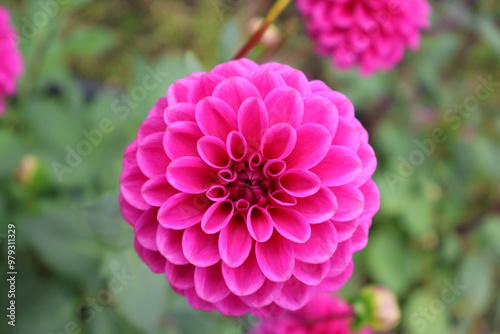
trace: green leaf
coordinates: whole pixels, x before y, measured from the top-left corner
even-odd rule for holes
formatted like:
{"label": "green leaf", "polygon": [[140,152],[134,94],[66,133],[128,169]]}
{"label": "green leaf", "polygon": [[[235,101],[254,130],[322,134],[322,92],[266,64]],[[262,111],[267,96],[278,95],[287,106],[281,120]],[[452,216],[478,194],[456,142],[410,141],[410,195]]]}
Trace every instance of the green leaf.
{"label": "green leaf", "polygon": [[86,56],[86,57],[101,54],[113,48],[117,43],[117,39],[114,33],[107,29],[99,27],[85,27],[77,30],[70,35],[66,43],[66,51],[69,55]]}
{"label": "green leaf", "polygon": [[441,298],[441,296],[433,294],[422,289],[420,289],[413,292],[408,299],[403,310],[403,326],[407,334],[419,334],[423,333],[428,334],[437,334],[450,333],[448,325],[448,305]]}

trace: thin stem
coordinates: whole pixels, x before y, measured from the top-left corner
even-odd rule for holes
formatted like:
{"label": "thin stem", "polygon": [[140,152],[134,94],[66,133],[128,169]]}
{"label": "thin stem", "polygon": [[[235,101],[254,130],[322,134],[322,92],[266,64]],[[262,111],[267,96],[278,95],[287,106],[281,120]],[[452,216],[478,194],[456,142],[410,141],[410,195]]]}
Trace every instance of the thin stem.
{"label": "thin stem", "polygon": [[267,29],[278,17],[288,5],[293,0],[278,0],[266,16],[258,30],[251,36],[247,42],[232,59],[238,59],[244,57],[260,40],[263,35]]}

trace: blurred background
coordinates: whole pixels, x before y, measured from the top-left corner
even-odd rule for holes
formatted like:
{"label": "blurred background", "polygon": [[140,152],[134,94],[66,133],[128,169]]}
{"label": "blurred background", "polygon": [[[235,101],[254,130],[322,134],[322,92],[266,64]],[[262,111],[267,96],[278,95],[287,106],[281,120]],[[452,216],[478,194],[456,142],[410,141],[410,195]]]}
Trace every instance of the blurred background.
{"label": "blurred background", "polygon": [[[7,326],[3,317],[0,327],[2,333],[22,334],[101,333],[177,333],[242,334],[256,322],[254,318],[230,318],[191,309],[182,297],[173,294],[163,276],[151,273],[134,252],[132,229],[121,219],[117,199],[122,153],[151,107],[174,80],[229,60],[248,36],[248,22],[267,13],[272,1],[228,0],[183,1],[153,0],[4,0],[0,3],[12,11],[27,69],[5,115],[0,118],[0,166],[1,268],[6,268],[7,224],[16,226],[16,328]],[[397,294],[403,311],[402,323],[392,334],[491,334],[500,333],[500,37],[500,3],[495,0],[433,0],[432,30],[424,33],[420,52],[407,54],[403,63],[391,72],[362,79],[355,70],[340,72],[332,68],[329,60],[316,57],[295,8],[291,5],[276,23],[276,32],[249,54],[254,61],[280,61],[305,71],[310,79],[322,79],[335,90],[343,92],[355,103],[357,116],[367,128],[380,163],[375,178],[381,192],[381,208],[374,220],[368,247],[355,256],[356,273],[340,294],[351,298],[364,283],[383,283]],[[4,313],[8,303],[3,288],[0,306]],[[6,287],[6,270],[1,271],[1,287]]]}

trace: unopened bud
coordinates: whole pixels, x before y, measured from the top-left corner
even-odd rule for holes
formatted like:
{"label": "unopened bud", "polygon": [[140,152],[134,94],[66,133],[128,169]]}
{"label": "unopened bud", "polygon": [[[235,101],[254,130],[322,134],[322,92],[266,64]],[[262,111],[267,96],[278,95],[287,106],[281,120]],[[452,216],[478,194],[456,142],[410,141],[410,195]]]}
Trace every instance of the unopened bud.
{"label": "unopened bud", "polygon": [[15,178],[16,182],[22,185],[32,182],[39,168],[39,162],[38,158],[32,155],[25,155],[20,161],[15,171]]}
{"label": "unopened bud", "polygon": [[360,294],[354,303],[356,312],[360,311],[359,318],[359,324],[369,325],[374,331],[388,331],[396,327],[400,321],[401,315],[397,299],[393,292],[383,286],[375,285],[369,285],[362,288]]}

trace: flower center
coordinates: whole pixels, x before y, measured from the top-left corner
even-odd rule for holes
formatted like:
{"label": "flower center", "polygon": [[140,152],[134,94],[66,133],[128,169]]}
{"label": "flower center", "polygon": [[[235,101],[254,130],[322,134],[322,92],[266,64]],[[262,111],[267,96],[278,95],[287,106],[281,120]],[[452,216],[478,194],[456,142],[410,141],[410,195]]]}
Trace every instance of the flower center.
{"label": "flower center", "polygon": [[229,198],[235,201],[241,200],[242,199],[247,201],[249,205],[257,205],[262,206],[267,203],[267,194],[273,185],[272,182],[265,177],[261,169],[251,170],[247,163],[241,163],[233,167],[233,170],[237,173],[236,180],[228,184],[227,186],[230,192]]}

